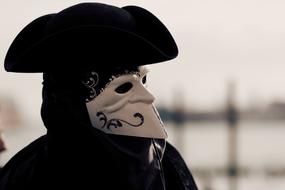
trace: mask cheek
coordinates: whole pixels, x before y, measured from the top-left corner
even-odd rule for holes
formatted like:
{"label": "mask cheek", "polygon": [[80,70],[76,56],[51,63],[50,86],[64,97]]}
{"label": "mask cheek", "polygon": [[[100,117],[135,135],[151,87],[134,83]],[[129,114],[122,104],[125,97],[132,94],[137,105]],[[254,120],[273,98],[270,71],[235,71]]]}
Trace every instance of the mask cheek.
{"label": "mask cheek", "polygon": [[112,113],[117,111],[123,108],[128,102],[129,97],[127,96],[123,96],[125,97],[117,97],[112,100],[109,105],[108,107],[108,104],[105,108],[106,113]]}

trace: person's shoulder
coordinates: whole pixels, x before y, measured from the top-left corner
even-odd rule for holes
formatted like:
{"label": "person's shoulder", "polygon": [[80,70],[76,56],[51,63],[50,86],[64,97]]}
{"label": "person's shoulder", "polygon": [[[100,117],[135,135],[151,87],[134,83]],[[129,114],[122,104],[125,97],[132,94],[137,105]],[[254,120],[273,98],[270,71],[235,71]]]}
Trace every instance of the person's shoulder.
{"label": "person's shoulder", "polygon": [[32,142],[13,156],[4,166],[1,170],[0,177],[0,189],[8,189],[5,187],[12,185],[13,183],[15,184],[25,180],[27,178],[34,172],[34,167],[42,160],[44,160],[44,155],[46,144],[46,135],[43,135],[37,139]]}
{"label": "person's shoulder", "polygon": [[172,189],[191,190],[196,190],[198,189],[196,184],[190,171],[188,166],[187,165],[179,152],[174,146],[167,142],[165,151],[162,164],[164,169],[166,184],[168,187],[168,189]]}
{"label": "person's shoulder", "polygon": [[1,174],[8,168],[17,167],[18,164],[21,164],[37,155],[40,152],[46,147],[46,135],[44,135],[35,140],[25,147],[15,154],[4,166]]}

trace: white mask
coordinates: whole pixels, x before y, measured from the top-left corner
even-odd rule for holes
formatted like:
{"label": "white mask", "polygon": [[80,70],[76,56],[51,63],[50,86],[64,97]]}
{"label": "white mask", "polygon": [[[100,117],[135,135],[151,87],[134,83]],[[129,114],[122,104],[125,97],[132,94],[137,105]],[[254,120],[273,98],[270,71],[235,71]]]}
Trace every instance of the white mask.
{"label": "white mask", "polygon": [[[111,80],[97,97],[86,103],[92,126],[106,133],[111,134],[133,136],[139,137],[158,138],[165,139],[167,136],[164,126],[160,118],[158,113],[153,104],[155,98],[146,88],[144,79],[148,70],[144,67],[140,67],[139,72],[134,72],[114,77]],[[97,74],[95,78],[99,79]]]}

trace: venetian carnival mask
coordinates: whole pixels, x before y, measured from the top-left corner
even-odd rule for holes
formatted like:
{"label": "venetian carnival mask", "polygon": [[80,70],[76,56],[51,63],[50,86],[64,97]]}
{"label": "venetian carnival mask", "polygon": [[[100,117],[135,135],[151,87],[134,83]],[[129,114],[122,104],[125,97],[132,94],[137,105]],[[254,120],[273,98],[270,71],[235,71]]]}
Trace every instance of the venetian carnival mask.
{"label": "venetian carnival mask", "polygon": [[148,71],[145,67],[140,67],[138,71],[130,71],[111,77],[108,83],[98,92],[97,85],[100,79],[98,73],[92,71],[89,75],[87,79],[82,81],[84,85],[88,88],[89,94],[86,100],[86,104],[89,116],[92,126],[108,134],[123,135],[141,137],[156,138],[165,139],[167,135],[162,122],[156,109],[153,104],[155,97],[146,89],[146,75]]}

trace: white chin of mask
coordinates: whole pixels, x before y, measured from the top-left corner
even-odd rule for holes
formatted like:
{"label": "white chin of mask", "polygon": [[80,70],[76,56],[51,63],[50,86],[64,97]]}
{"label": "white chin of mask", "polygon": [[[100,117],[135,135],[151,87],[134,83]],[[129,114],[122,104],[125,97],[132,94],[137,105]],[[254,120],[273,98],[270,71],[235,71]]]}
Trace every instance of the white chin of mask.
{"label": "white chin of mask", "polygon": [[142,81],[147,72],[143,67],[138,73],[126,74],[114,78],[96,98],[86,103],[87,108],[92,125],[94,127],[106,133],[110,134],[131,136],[153,138],[165,139],[167,136],[164,126],[160,118],[158,113],[153,104],[154,98],[152,94],[148,91]]}

